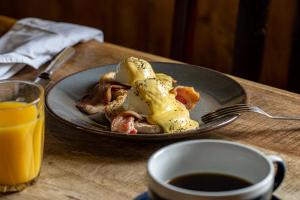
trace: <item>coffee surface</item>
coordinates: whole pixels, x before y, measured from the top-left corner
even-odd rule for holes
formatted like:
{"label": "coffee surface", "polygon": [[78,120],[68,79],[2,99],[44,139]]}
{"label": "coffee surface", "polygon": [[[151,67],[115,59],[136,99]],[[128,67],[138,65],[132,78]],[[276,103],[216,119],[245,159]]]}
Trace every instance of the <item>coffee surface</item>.
{"label": "coffee surface", "polygon": [[239,189],[247,187],[253,184],[245,180],[238,177],[233,176],[224,174],[210,173],[196,173],[194,174],[190,174],[179,176],[175,178],[170,180],[168,183],[177,187],[178,187],[191,190],[200,191],[212,192],[223,191],[227,191]]}

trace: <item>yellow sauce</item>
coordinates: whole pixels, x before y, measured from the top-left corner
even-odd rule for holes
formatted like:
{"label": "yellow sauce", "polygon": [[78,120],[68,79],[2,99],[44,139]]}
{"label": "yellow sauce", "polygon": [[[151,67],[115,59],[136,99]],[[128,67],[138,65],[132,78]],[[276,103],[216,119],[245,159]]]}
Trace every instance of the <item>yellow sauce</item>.
{"label": "yellow sauce", "polygon": [[135,81],[142,80],[150,78],[155,78],[155,74],[150,64],[146,61],[145,60],[133,57],[130,57],[126,59],[120,64],[124,64],[127,69],[128,69],[130,78],[130,84],[133,84]]}
{"label": "yellow sauce", "polygon": [[168,88],[165,88],[169,91],[170,90],[173,88],[173,78],[170,76],[163,73],[156,73],[156,79],[159,79],[162,83],[163,84]]}
{"label": "yellow sauce", "polygon": [[190,118],[189,112],[182,103],[178,102],[175,98],[174,94],[169,93],[170,88],[169,88],[168,84],[165,84],[165,80],[156,79],[152,78],[150,79],[146,79],[142,81],[137,81],[134,86],[136,89],[137,93],[136,95],[140,96],[148,105],[152,113],[147,117],[147,121],[151,124],[157,124],[161,126],[165,132],[170,133],[175,132],[179,132],[194,129],[199,126],[198,122],[191,119]]}
{"label": "yellow sauce", "polygon": [[0,105],[0,184],[7,185],[13,185],[27,182],[33,179],[38,175],[41,165],[43,148],[44,134],[44,116],[43,112],[37,109],[36,105],[31,105],[19,102],[1,102]]}

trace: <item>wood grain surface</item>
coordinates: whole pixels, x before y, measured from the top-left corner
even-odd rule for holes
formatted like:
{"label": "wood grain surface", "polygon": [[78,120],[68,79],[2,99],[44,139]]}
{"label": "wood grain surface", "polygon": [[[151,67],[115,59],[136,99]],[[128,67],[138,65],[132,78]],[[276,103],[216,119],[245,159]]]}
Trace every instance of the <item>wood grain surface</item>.
{"label": "wood grain surface", "polygon": [[74,23],[94,27],[103,30],[105,36],[105,40],[111,42],[121,45],[154,53],[168,57],[170,54],[172,30],[173,18],[173,9],[175,4],[175,0],[154,1],[152,0],[118,0],[117,2],[113,0],[89,0],[81,1],[67,0],[61,1],[53,0],[49,0],[42,2],[35,0],[0,0],[0,14],[19,19],[27,17],[38,17],[44,19]]}
{"label": "wood grain surface", "polygon": [[[148,0],[117,0],[88,0],[82,1],[66,0],[62,1],[52,0],[41,2],[37,0],[0,0],[0,14],[18,19],[28,17],[36,17],[44,19],[74,23],[93,27],[103,30],[105,37],[105,41],[167,57],[172,57],[178,60],[208,67],[226,73],[244,77],[252,80],[298,92],[300,81],[293,71],[298,65],[297,61],[299,56],[293,56],[296,64],[291,63],[291,54],[297,53],[298,44],[295,40],[299,40],[299,36],[291,37],[295,28],[295,16],[299,6],[297,0],[278,1],[262,0],[220,0],[216,1],[206,0],[166,0],[162,1]],[[265,2],[270,2],[270,12],[261,12],[261,5]],[[8,26],[0,20],[0,34],[5,32]],[[192,4],[189,9],[185,9],[185,4]],[[241,4],[246,5],[244,9],[239,9]],[[293,44],[297,50],[290,51]],[[268,15],[267,19],[263,20],[264,13]],[[236,24],[241,21],[241,28]],[[262,26],[265,20],[267,27]],[[296,65],[291,68],[291,64]]]}
{"label": "wood grain surface", "polygon": [[[290,70],[289,66],[291,61],[291,56],[292,46],[296,38],[293,38],[293,34],[295,30],[295,17],[297,13],[297,7],[299,2],[296,0],[289,0],[284,2],[280,1],[272,1],[269,16],[267,35],[265,45],[263,65],[261,69],[260,76],[260,82],[266,84],[271,84],[276,87],[287,88],[289,79],[292,77],[297,75],[293,74],[289,74]],[[283,5],[289,12],[287,13],[282,10],[282,9]],[[286,31],[278,31],[280,26],[280,29]],[[296,89],[293,90],[297,91]]]}
{"label": "wood grain surface", "polygon": [[[2,196],[1,199],[10,200],[28,199],[37,200],[55,199],[68,200],[88,200],[92,199],[115,200],[121,200],[132,199],[140,193],[147,190],[146,173],[146,166],[149,156],[158,149],[176,141],[152,142],[140,142],[124,141],[102,137],[72,129],[64,125],[47,115],[47,120],[44,159],[40,177],[37,183],[21,192]],[[283,183],[276,193],[281,199],[294,200],[299,200],[300,194],[300,121],[275,121],[256,114],[245,114],[234,122],[222,128],[199,135],[199,139],[209,138],[236,141],[259,149],[267,154],[273,154],[281,156],[287,163],[287,174]],[[106,43],[101,44],[93,41],[76,45],[76,55],[57,71],[53,75],[54,82],[72,73],[89,68],[118,62],[123,58],[129,56],[137,56],[152,61],[176,62],[168,59]],[[251,104],[259,106],[272,114],[300,115],[300,95],[234,77],[246,90]],[[31,79],[35,73],[30,69],[24,69],[15,77],[19,79]]]}
{"label": "wood grain surface", "polygon": [[238,11],[239,1],[237,0],[225,1],[227,0],[211,1],[203,0],[201,1],[194,1],[196,5],[191,11],[190,26],[188,30],[188,36],[189,38],[186,45],[185,55],[186,57],[185,61],[197,64],[221,71],[225,73],[233,73],[232,65],[233,66],[232,60],[236,28],[237,15]]}

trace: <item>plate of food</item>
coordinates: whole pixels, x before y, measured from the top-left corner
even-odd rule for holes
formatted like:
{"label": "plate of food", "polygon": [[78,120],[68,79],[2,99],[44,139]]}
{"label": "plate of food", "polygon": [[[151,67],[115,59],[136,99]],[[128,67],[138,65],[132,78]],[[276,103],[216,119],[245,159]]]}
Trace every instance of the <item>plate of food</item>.
{"label": "plate of food", "polygon": [[225,106],[241,103],[246,103],[247,97],[245,90],[235,81],[228,76],[216,71],[197,66],[186,64],[155,62],[149,62],[139,58],[129,57],[119,63],[93,68],[70,75],[59,81],[50,88],[46,95],[46,106],[51,115],[66,124],[78,129],[106,136],[133,139],[167,139],[197,136],[203,132],[223,126],[235,120],[238,116],[232,116],[210,123],[204,124],[201,120],[201,116]]}

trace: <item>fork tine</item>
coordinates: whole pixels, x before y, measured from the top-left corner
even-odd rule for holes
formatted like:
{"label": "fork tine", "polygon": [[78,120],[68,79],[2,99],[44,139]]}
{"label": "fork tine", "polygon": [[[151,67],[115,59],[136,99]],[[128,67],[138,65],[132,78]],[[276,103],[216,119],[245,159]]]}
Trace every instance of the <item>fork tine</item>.
{"label": "fork tine", "polygon": [[209,120],[220,117],[221,115],[221,117],[229,115],[240,114],[237,112],[232,113],[234,112],[232,112],[228,112],[230,113],[220,114],[212,115],[205,117],[200,118],[203,120],[201,121],[205,120]]}
{"label": "fork tine", "polygon": [[209,118],[202,119],[203,122],[206,123],[220,119],[225,118],[223,117],[233,116],[237,116],[241,114],[234,113],[236,114],[232,114],[220,115]]}
{"label": "fork tine", "polygon": [[232,107],[230,108],[225,109],[214,111],[216,112],[209,113],[206,115],[220,114],[229,112],[233,112],[241,110],[248,110],[251,108],[241,107]]}
{"label": "fork tine", "polygon": [[224,108],[211,113],[205,114],[207,115],[202,116],[202,119],[208,118],[221,115],[227,115],[232,113],[235,114],[233,113],[238,113],[242,112],[249,111],[252,109],[248,107],[241,107],[237,106],[235,107],[226,107],[226,109]]}
{"label": "fork tine", "polygon": [[225,116],[234,115],[238,115],[242,113],[242,112],[246,112],[249,110],[244,110],[246,111],[235,112],[231,112],[223,114],[215,115],[203,118],[200,119],[203,121],[211,121],[217,118],[221,118]]}
{"label": "fork tine", "polygon": [[250,110],[249,108],[232,108],[224,110],[220,111],[217,111],[213,113],[207,114],[210,115],[215,115],[224,114],[228,113],[235,112],[243,111]]}
{"label": "fork tine", "polygon": [[220,112],[221,112],[234,109],[244,109],[242,108],[248,109],[249,107],[249,106],[242,104],[238,104],[234,105],[226,107],[221,108],[211,113]]}
{"label": "fork tine", "polygon": [[245,104],[235,104],[233,105],[224,107],[217,110],[218,111],[226,110],[232,108],[249,108],[249,106]]}

